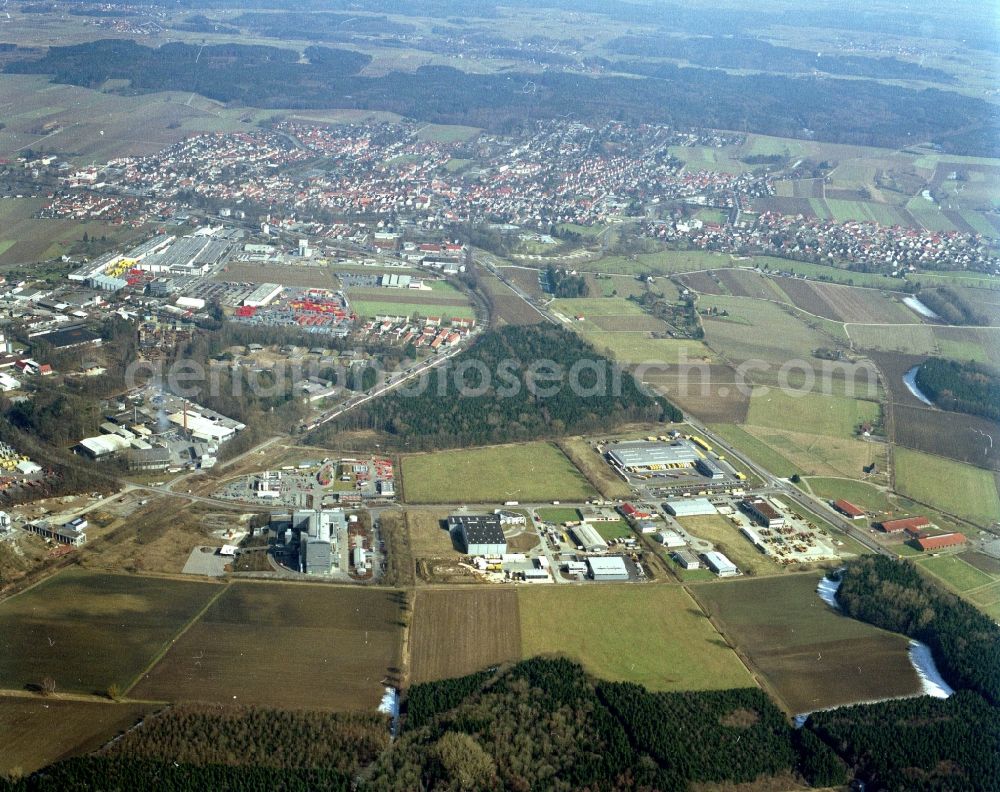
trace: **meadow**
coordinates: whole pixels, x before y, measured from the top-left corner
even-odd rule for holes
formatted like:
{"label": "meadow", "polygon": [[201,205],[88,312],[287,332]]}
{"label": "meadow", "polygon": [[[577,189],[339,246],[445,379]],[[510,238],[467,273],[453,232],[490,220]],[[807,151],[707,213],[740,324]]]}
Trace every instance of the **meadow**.
{"label": "meadow", "polygon": [[555,445],[545,442],[437,452],[404,456],[402,461],[403,497],[407,503],[487,503],[511,501],[533,502],[557,500],[578,501],[593,497],[596,493],[584,477]]}
{"label": "meadow", "polygon": [[896,488],[900,493],[920,502],[929,504],[947,512],[985,526],[1000,520],[1000,497],[998,497],[996,479],[991,472],[962,463],[901,447],[897,447],[894,454],[896,469]]}
{"label": "meadow", "polygon": [[820,577],[813,573],[690,585],[690,589],[718,627],[763,678],[767,687],[790,713],[801,713],[862,701],[918,693],[919,681],[907,657],[908,639],[843,616],[825,604],[815,592]]}
{"label": "meadow", "polygon": [[224,588],[212,583],[67,570],[16,596],[0,602],[0,679],[4,688],[21,689],[41,684],[46,677],[53,679],[57,691],[103,695],[113,687],[123,691],[215,595],[222,593]]}
{"label": "meadow", "polygon": [[837,396],[769,389],[765,391],[756,388],[751,397],[750,408],[746,423],[754,425],[843,438],[855,437],[860,423],[877,421],[880,409],[878,403]]}
{"label": "meadow", "polygon": [[922,568],[943,582],[950,588],[960,593],[987,586],[997,580],[999,576],[991,575],[971,565],[955,554],[920,558],[917,563]]}
{"label": "meadow", "polygon": [[196,623],[175,640],[162,658],[143,676],[129,693],[132,698],[175,701],[229,702],[291,708],[375,710],[387,685],[399,684],[402,665],[403,594],[391,590],[314,584],[232,582]]}
{"label": "meadow", "polygon": [[846,326],[850,339],[854,346],[861,349],[921,355],[935,354],[936,346],[934,331],[930,326],[921,324],[903,325],[869,324],[852,324]]}
{"label": "meadow", "polygon": [[721,515],[680,518],[679,523],[690,533],[713,544],[717,550],[727,556],[744,574],[755,575],[766,575],[779,573],[782,569],[773,560],[759,551],[740,533],[738,528]]}
{"label": "meadow", "polygon": [[520,611],[522,656],[526,658],[538,655],[563,655],[582,664],[589,672],[603,679],[637,682],[653,690],[720,689],[749,686],[752,682],[746,670],[683,588],[673,585],[594,585],[580,586],[542,586],[521,588],[517,590]]}

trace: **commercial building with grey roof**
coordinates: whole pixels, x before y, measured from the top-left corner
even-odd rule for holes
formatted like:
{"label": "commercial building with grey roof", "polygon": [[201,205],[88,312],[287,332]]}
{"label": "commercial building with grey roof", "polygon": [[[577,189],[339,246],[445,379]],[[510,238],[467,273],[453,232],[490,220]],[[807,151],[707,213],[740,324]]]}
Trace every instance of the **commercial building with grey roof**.
{"label": "commercial building with grey roof", "polygon": [[612,447],[607,453],[609,460],[615,465],[626,472],[642,472],[693,467],[701,458],[693,446],[688,441],[677,441],[673,443],[642,441],[620,443]]}

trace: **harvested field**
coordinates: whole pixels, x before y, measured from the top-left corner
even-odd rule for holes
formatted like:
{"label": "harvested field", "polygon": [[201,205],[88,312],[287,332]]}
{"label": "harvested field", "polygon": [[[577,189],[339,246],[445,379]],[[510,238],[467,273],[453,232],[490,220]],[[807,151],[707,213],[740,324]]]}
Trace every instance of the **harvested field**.
{"label": "harvested field", "polygon": [[540,271],[537,269],[512,266],[507,267],[503,267],[501,271],[504,277],[514,283],[528,295],[538,298],[543,296],[543,292],[540,284]]}
{"label": "harvested field", "polygon": [[677,365],[661,372],[651,370],[643,375],[643,381],[668,397],[674,404],[702,421],[712,423],[743,423],[746,419],[750,403],[750,388],[743,383],[735,369],[727,365],[713,364],[686,366]]}
{"label": "harvested field", "polygon": [[687,288],[692,291],[702,294],[722,295],[726,294],[726,290],[719,281],[718,276],[723,270],[715,270],[706,272],[699,272],[689,273],[677,278]]}
{"label": "harvested field", "polygon": [[900,445],[977,466],[1000,471],[1000,425],[981,417],[920,406],[896,404],[894,408],[894,441]]}
{"label": "harvested field", "polygon": [[900,301],[901,297],[898,293],[886,292],[872,289],[823,283],[814,283],[813,287],[819,296],[832,307],[834,313],[843,321],[854,323],[911,323],[920,321],[920,316],[908,308]]}
{"label": "harvested field", "polygon": [[564,655],[580,663],[591,673],[603,679],[637,682],[653,690],[684,690],[719,689],[750,686],[752,682],[746,670],[683,588],[673,585],[593,585],[580,586],[550,586],[522,587],[517,590],[520,608],[522,656],[526,658],[538,655]]}
{"label": "harvested field", "polygon": [[47,676],[55,681],[56,691],[104,695],[113,684],[123,691],[212,597],[224,590],[216,584],[114,574],[105,574],[66,570],[21,594],[0,603],[0,679],[4,687],[18,689],[40,684]]}
{"label": "harvested field", "polygon": [[461,676],[501,663],[519,660],[521,656],[521,641],[517,591],[511,588],[485,587],[481,589],[460,589],[452,591],[422,590],[415,595],[410,648],[411,683],[420,683]]}
{"label": "harvested field", "polygon": [[836,321],[842,321],[842,318],[827,301],[823,299],[814,287],[814,283],[803,279],[774,276],[775,283],[791,299],[795,306],[806,312]]}
{"label": "harvested field", "polygon": [[131,697],[178,701],[233,702],[290,708],[375,710],[382,696],[385,685],[400,683],[402,625],[405,594],[381,589],[310,584],[232,583],[193,626],[175,641],[161,660],[142,677],[130,693]]}
{"label": "harvested field", "polygon": [[938,456],[934,456],[905,448],[897,448],[894,453],[896,469],[896,489],[903,495],[983,526],[1000,520],[1000,499],[997,492],[997,480],[992,472]]}
{"label": "harvested field", "polygon": [[121,732],[130,728],[140,719],[154,709],[152,705],[72,701],[50,697],[43,699],[32,697],[0,697],[0,738],[3,742],[3,749],[0,753],[0,774],[15,772],[27,774],[58,760],[91,752]]}
{"label": "harvested field", "polygon": [[[833,346],[833,339],[809,326],[791,312],[792,308],[755,299],[730,297],[705,297],[698,302],[701,309],[713,307],[726,312],[729,316],[703,319],[706,344],[732,364],[750,360],[757,361],[776,369],[794,358],[809,359],[816,348]],[[758,374],[755,367],[754,378]]]}
{"label": "harvested field", "polygon": [[1000,559],[986,554],[975,551],[969,551],[960,554],[959,557],[967,563],[976,568],[991,575],[1000,576]]}
{"label": "harvested field", "polygon": [[578,437],[572,437],[557,441],[557,445],[597,491],[606,499],[628,498],[631,494],[631,488],[616,474],[603,458],[585,439]]}
{"label": "harvested field", "polygon": [[230,282],[259,284],[264,283],[273,283],[290,287],[337,289],[340,285],[329,266],[301,266],[231,263],[226,268],[215,276],[212,280]]}
{"label": "harvested field", "polygon": [[819,575],[805,574],[690,585],[690,589],[719,628],[764,678],[768,687],[792,714],[858,702],[919,693],[919,680],[908,659],[908,641],[904,636],[886,632],[839,614],[823,602],[816,593]]}
{"label": "harvested field", "polygon": [[491,297],[494,309],[494,320],[500,324],[522,325],[537,324],[543,321],[544,317],[530,305],[512,293],[506,295],[498,295]]}
{"label": "harvested field", "polygon": [[533,502],[559,499],[571,502],[592,497],[594,492],[583,476],[554,445],[543,442],[454,450],[404,456],[402,462],[405,502],[422,504],[445,503],[487,503],[514,500]]}
{"label": "harvested field", "polygon": [[785,295],[775,289],[772,280],[754,271],[741,269],[718,270],[714,273],[727,291],[734,296],[758,298],[768,300],[774,300],[787,301]]}

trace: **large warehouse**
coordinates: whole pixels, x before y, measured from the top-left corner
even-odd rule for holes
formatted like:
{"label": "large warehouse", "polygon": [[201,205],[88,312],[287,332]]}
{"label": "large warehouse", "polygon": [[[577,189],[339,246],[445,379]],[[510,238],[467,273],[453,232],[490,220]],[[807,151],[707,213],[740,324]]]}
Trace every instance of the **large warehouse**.
{"label": "large warehouse", "polygon": [[694,447],[686,441],[679,441],[672,443],[644,441],[619,443],[609,450],[607,455],[612,464],[627,472],[647,472],[694,467],[700,457]]}
{"label": "large warehouse", "polygon": [[671,515],[677,517],[711,516],[718,513],[716,508],[707,498],[694,498],[692,499],[681,499],[668,501],[663,504],[665,510]]}
{"label": "large warehouse", "polygon": [[601,552],[607,549],[607,543],[596,529],[588,523],[581,523],[574,526],[570,529],[577,541],[578,545],[583,547],[587,552]]}
{"label": "large warehouse", "polygon": [[458,532],[468,555],[493,556],[500,556],[507,553],[507,545],[498,514],[486,515],[453,515],[448,518],[448,530]]}
{"label": "large warehouse", "polygon": [[628,571],[623,558],[616,556],[590,557],[586,559],[590,577],[596,581],[625,581],[629,579]]}

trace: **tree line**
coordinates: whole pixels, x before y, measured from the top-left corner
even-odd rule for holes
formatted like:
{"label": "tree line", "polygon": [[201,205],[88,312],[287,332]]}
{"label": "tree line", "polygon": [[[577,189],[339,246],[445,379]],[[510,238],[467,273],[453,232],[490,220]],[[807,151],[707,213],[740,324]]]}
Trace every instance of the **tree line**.
{"label": "tree line", "polygon": [[915,378],[918,388],[942,409],[981,416],[994,421],[1000,421],[1000,377],[994,370],[973,362],[964,363],[938,358],[930,358],[919,366]]}

